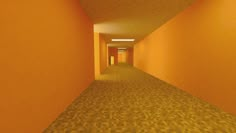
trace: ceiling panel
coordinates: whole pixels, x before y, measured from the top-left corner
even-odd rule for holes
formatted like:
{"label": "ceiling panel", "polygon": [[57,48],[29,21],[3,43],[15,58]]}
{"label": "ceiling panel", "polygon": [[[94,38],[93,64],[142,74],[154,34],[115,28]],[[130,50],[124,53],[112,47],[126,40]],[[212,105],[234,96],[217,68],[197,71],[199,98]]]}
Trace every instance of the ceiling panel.
{"label": "ceiling panel", "polygon": [[[80,0],[81,5],[87,13],[89,17],[93,20],[95,32],[98,32],[104,35],[105,40],[108,44],[112,44],[117,46],[122,45],[126,45],[130,46],[138,41],[142,39],[149,34],[166,22],[172,18],[177,14],[193,3],[196,0]],[[133,38],[137,40],[135,42],[123,43],[117,43],[111,42],[111,38]]]}

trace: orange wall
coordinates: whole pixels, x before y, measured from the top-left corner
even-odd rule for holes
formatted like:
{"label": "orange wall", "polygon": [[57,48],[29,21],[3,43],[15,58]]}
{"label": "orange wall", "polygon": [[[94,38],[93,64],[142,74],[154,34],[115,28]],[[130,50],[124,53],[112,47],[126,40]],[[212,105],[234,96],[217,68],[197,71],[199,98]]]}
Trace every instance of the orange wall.
{"label": "orange wall", "polygon": [[126,48],[128,49],[121,51],[123,50],[119,51],[118,49],[118,63],[126,63],[132,65],[133,65],[133,48]]}
{"label": "orange wall", "polygon": [[[108,53],[108,60],[110,60],[110,56],[114,56],[114,64],[118,64],[118,49],[113,47],[109,47],[108,50],[109,50]],[[110,65],[110,62],[109,63]]]}
{"label": "orange wall", "polygon": [[127,51],[126,50],[122,51],[119,51],[118,49],[118,63],[127,63]]}
{"label": "orange wall", "polygon": [[235,6],[236,2],[235,0],[222,0],[218,1],[210,0],[197,0],[192,6],[152,33],[134,47],[134,65],[142,70],[168,82],[176,86],[221,108],[226,111],[236,114],[236,66],[236,16],[235,14],[236,10]]}
{"label": "orange wall", "polygon": [[127,48],[127,57],[126,55],[127,59],[127,63],[131,65],[133,65],[133,48]]}
{"label": "orange wall", "polygon": [[107,46],[105,41],[103,35],[100,34],[99,36],[100,42],[100,72],[103,72],[107,67]]}
{"label": "orange wall", "polygon": [[94,79],[93,34],[93,24],[82,10],[77,2],[58,0],[57,1],[39,0],[35,1],[29,0],[20,1],[14,0],[12,1],[1,1],[0,8],[0,70],[0,131],[3,133],[40,133],[90,84]]}

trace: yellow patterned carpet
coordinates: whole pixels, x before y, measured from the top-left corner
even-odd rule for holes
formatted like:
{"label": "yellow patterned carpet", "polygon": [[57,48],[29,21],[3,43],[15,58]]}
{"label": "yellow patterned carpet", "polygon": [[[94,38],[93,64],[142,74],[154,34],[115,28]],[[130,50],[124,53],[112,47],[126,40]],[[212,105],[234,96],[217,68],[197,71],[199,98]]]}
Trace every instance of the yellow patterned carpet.
{"label": "yellow patterned carpet", "polygon": [[194,97],[189,94],[162,81],[134,68],[127,65],[122,64],[110,67],[79,96],[43,133],[163,133],[236,133],[236,116],[230,115],[211,105],[199,99]]}

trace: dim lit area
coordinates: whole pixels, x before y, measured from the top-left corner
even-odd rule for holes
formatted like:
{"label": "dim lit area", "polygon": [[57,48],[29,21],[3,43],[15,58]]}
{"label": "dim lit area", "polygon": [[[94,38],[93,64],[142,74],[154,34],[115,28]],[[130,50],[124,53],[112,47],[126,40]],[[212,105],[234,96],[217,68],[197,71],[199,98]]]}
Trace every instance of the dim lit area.
{"label": "dim lit area", "polygon": [[0,133],[7,133],[137,133],[236,133],[236,31],[236,0],[211,1],[203,0],[151,0],[147,1],[139,0],[87,0],[67,1],[29,0],[19,1],[14,0],[0,2],[0,118]]}

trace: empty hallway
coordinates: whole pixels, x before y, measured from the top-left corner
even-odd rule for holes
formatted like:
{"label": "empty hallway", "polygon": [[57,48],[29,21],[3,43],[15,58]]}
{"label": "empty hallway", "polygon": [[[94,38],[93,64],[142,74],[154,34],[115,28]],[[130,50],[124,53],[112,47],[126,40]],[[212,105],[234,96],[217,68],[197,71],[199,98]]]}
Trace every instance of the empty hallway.
{"label": "empty hallway", "polygon": [[236,132],[236,117],[227,113],[226,113],[212,105],[197,98],[175,87],[149,75],[129,65],[121,64],[109,67],[109,68],[83,92],[43,133],[162,133],[160,132],[171,133],[175,132],[198,133],[202,132],[217,133],[232,133]]}
{"label": "empty hallway", "polygon": [[218,132],[235,133],[236,101],[236,17],[236,0],[99,0],[1,0],[0,5],[0,133],[20,133],[81,132],[85,133],[102,132],[189,132],[217,133]]}

